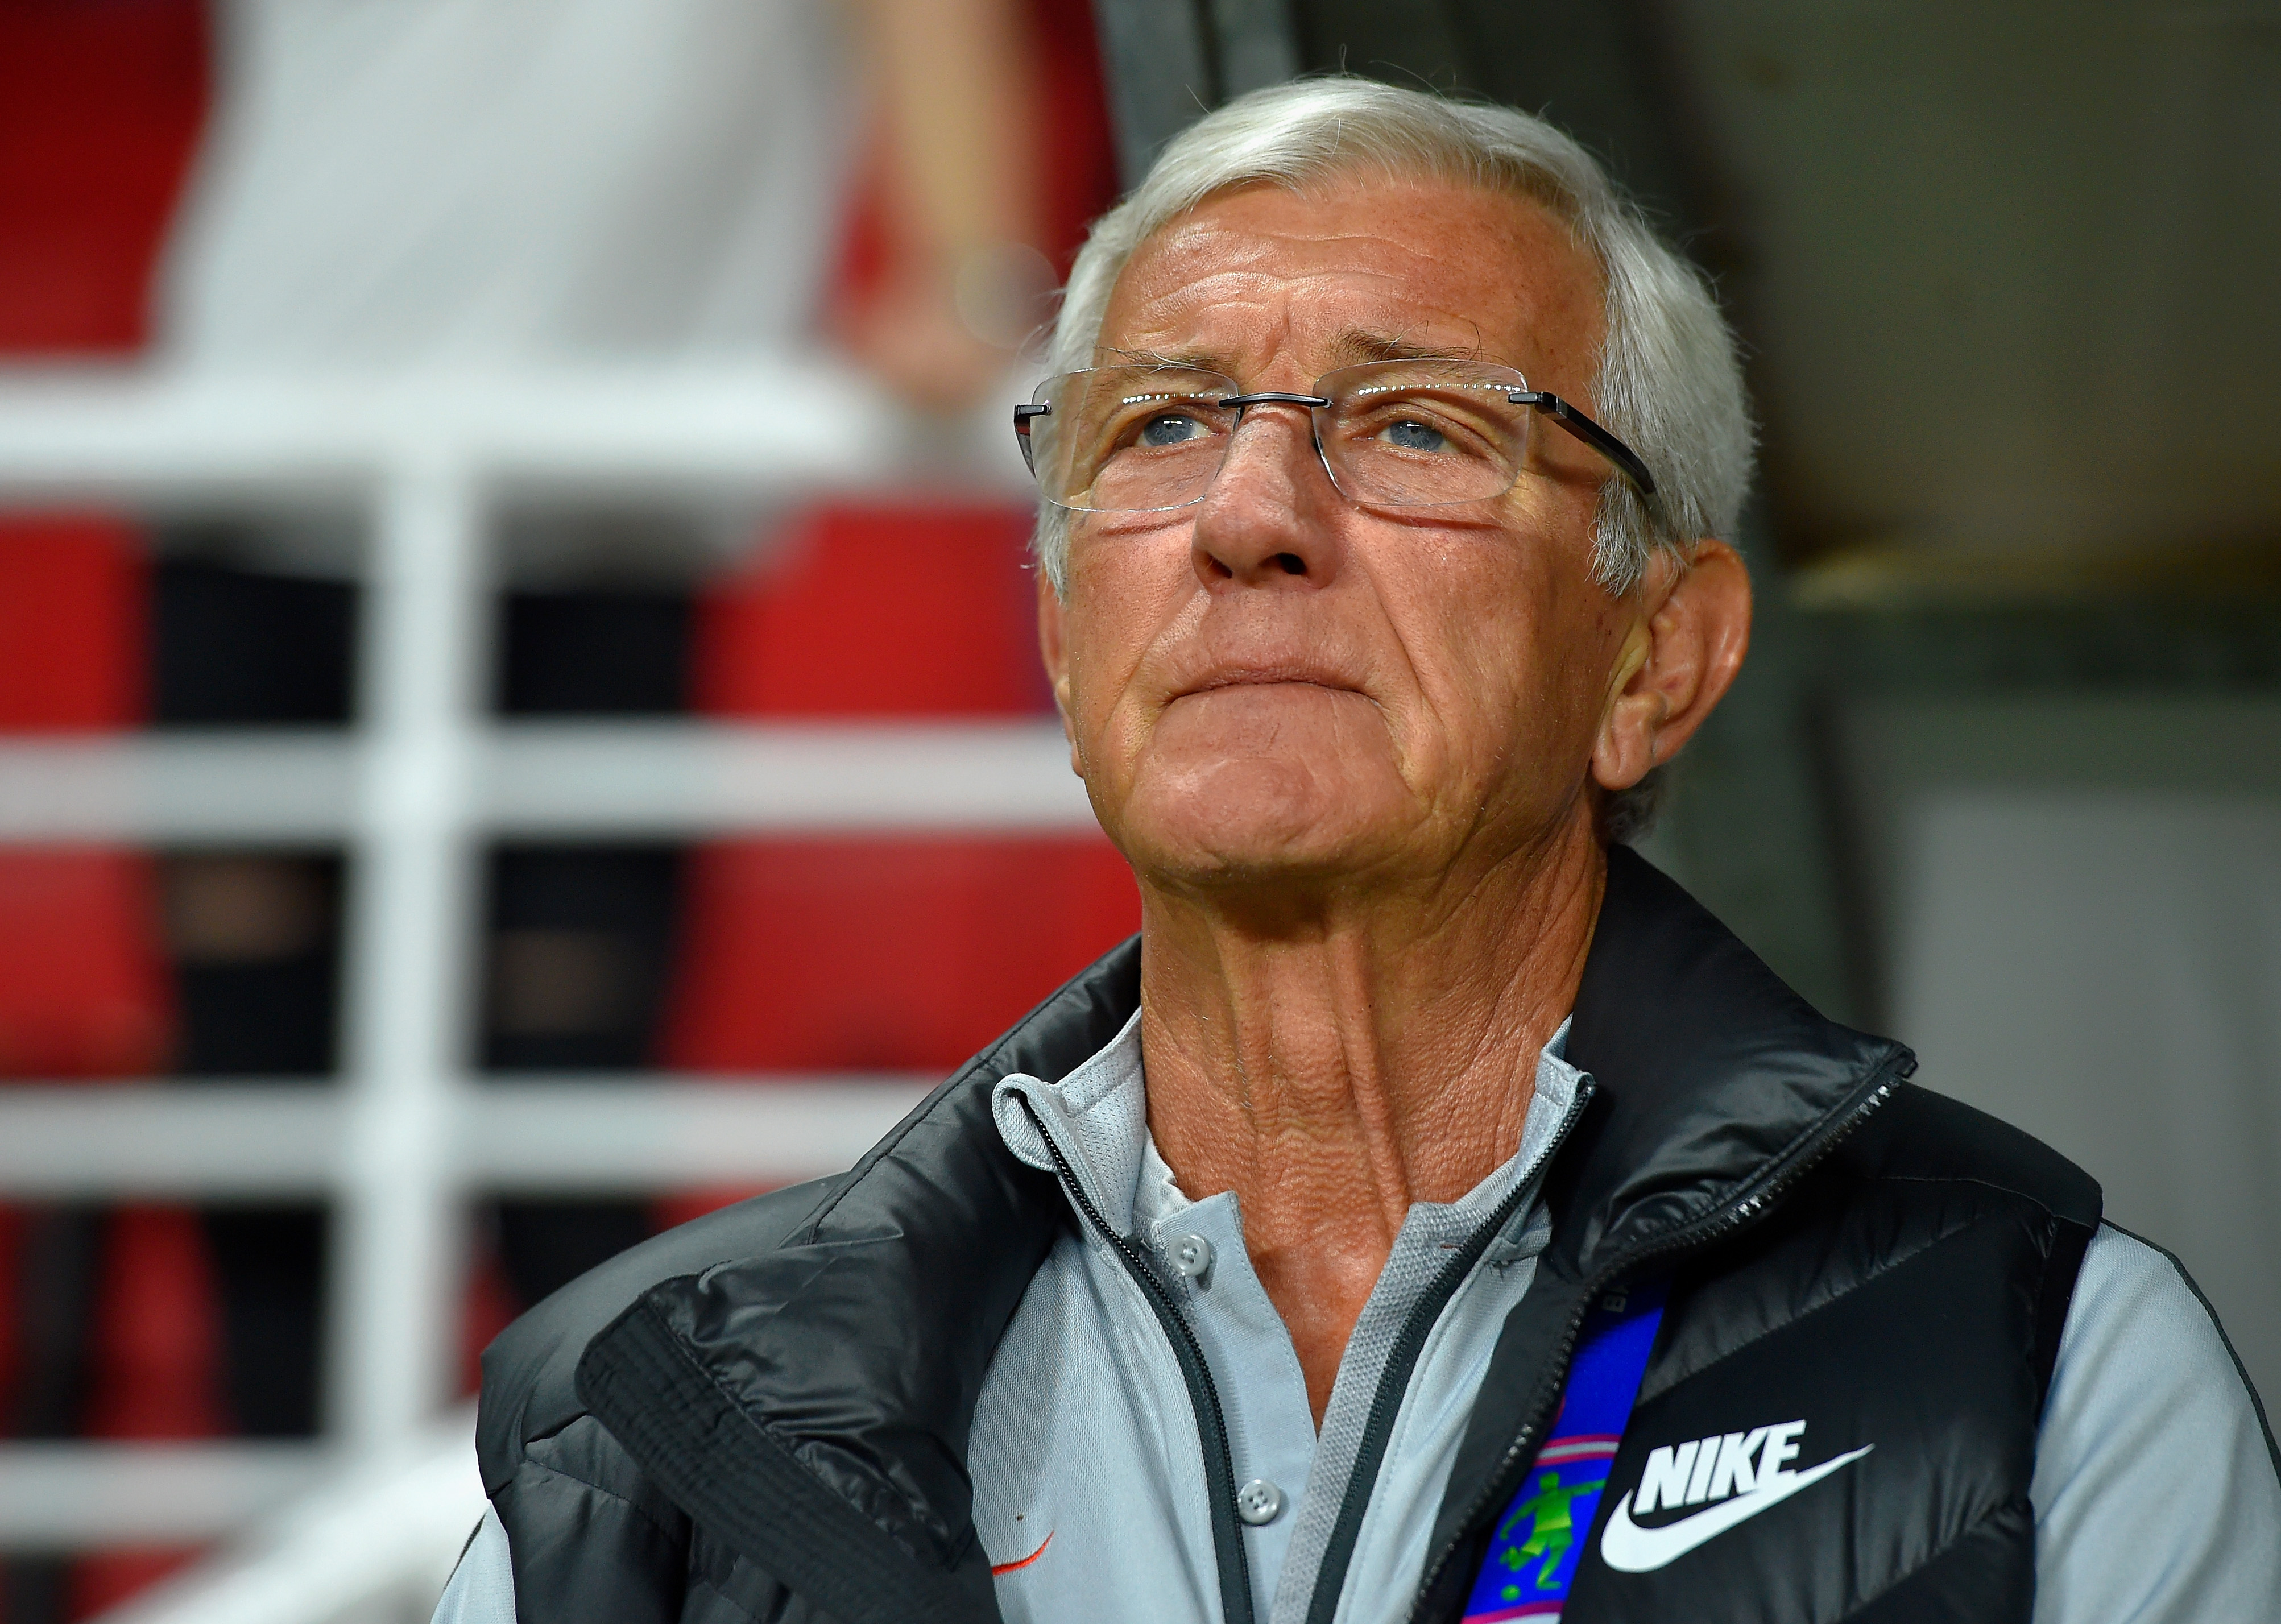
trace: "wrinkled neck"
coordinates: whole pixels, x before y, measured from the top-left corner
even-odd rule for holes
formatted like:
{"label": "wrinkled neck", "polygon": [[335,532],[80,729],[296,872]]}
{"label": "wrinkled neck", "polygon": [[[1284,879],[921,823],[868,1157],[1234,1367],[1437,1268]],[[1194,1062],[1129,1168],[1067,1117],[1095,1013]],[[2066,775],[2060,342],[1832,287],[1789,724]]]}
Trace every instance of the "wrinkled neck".
{"label": "wrinkled neck", "polygon": [[1525,1117],[1537,1055],[1571,1009],[1605,878],[1605,855],[1589,840],[1533,862],[1519,860],[1467,886],[1462,894],[1342,895],[1268,918],[1252,898],[1233,909],[1185,897],[1147,896],[1140,1037],[1148,1076],[1149,1125],[1169,1163],[1192,1195],[1236,1188],[1249,1210],[1292,1180],[1330,1176],[1345,1207],[1366,1202],[1394,1228],[1411,1201],[1451,1201],[1512,1155]]}
{"label": "wrinkled neck", "polygon": [[1230,1189],[1240,1198],[1247,1249],[1292,1333],[1319,1414],[1347,1338],[1412,1203],[1455,1202],[1514,1155],[1528,1115],[1538,1056],[1571,1009],[1605,881],[1605,855],[1589,835],[1535,862],[1517,860],[1455,893],[1344,894],[1318,907],[1216,909],[1212,900],[1145,893],[1140,1030],[1149,1130],[1183,1190],[1198,1200]]}

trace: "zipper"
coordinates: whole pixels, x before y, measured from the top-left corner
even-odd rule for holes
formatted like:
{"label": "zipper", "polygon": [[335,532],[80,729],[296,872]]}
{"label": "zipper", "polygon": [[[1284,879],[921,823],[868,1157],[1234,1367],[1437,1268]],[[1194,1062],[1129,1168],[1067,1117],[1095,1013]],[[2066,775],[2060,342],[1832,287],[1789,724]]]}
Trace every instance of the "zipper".
{"label": "zipper", "polygon": [[1315,1576],[1306,1624],[1332,1624],[1386,1449],[1423,1345],[1440,1315],[1489,1243],[1503,1231],[1522,1203],[1536,1187],[1545,1166],[1565,1140],[1593,1095],[1594,1085],[1589,1076],[1580,1076],[1575,1095],[1554,1133],[1511,1191],[1452,1257],[1406,1317],[1381,1371],[1335,1522]]}
{"label": "zipper", "polygon": [[1411,1624],[1423,1624],[1427,1598],[1483,1512],[1512,1496],[1539,1440],[1535,1435],[1561,1394],[1589,1305],[1623,1277],[1660,1257],[1706,1245],[1755,1220],[1890,1098],[1914,1065],[1904,1055],[1883,1062],[1814,1135],[1745,1182],[1744,1193],[1712,1215],[1663,1239],[1641,1247],[1598,1272],[1588,1282],[1556,1348],[1530,1411],[1487,1487],[1477,1496],[1458,1524],[1458,1533],[1434,1555],[1424,1571],[1411,1615]]}
{"label": "zipper", "polygon": [[1055,1141],[1028,1099],[1016,1090],[1014,1095],[1046,1147],[1059,1179],[1073,1203],[1123,1263],[1166,1333],[1187,1386],[1201,1437],[1225,1624],[1254,1624],[1254,1609],[1241,1525],[1236,1513],[1234,1473],[1223,1408],[1198,1342],[1171,1293],[1140,1246],[1109,1226],[1081,1186]]}

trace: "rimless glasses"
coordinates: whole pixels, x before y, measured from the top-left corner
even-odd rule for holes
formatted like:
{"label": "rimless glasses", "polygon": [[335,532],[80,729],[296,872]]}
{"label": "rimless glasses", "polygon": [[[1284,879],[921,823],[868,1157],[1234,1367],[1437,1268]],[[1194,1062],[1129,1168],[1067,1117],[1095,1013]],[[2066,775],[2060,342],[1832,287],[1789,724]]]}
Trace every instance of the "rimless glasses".
{"label": "rimless glasses", "polygon": [[1031,402],[1014,407],[1014,430],[1045,500],[1085,513],[1171,510],[1202,501],[1223,464],[1246,408],[1272,403],[1308,408],[1315,449],[1334,486],[1351,500],[1394,506],[1433,506],[1479,501],[1506,493],[1527,468],[1532,427],[1543,417],[1606,459],[1644,499],[1653,499],[1655,483],[1643,462],[1617,437],[1554,393],[1532,390],[1519,371],[1494,363],[1432,359],[1366,363],[1334,371],[1317,380],[1312,393],[1243,392],[1233,379],[1213,372],[1153,364],[1117,366],[1059,375],[1041,383]]}

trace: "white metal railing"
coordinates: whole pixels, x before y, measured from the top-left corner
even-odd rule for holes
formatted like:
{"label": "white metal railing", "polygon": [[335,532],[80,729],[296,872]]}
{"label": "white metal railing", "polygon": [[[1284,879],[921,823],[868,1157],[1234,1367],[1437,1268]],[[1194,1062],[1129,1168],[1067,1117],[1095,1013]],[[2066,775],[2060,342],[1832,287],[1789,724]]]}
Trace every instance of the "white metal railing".
{"label": "white metal railing", "polygon": [[[0,369],[0,487],[16,500],[229,498],[275,504],[342,496],[363,502],[396,491],[394,526],[419,526],[421,489],[457,512],[470,483],[493,491],[735,497],[932,483],[1019,492],[1018,460],[998,412],[952,423],[913,418],[845,369],[817,360],[792,360],[734,366],[634,364],[502,371],[436,370],[335,375],[185,375],[155,371]],[[400,529],[379,548],[410,560],[412,530]]]}
{"label": "white metal railing", "polygon": [[312,1489],[305,1482],[291,1504],[262,1516],[251,1533],[234,1541],[217,1558],[105,1615],[105,1624],[377,1624],[378,1620],[424,1621],[483,1508],[483,1498],[472,1442],[472,1415],[464,1411],[407,1440],[366,1458],[360,1469]]}
{"label": "white metal railing", "polygon": [[324,377],[0,371],[0,505],[259,511],[353,504],[370,519],[353,728],[0,741],[0,842],[339,843],[351,859],[344,938],[343,1076],[335,1083],[0,1088],[0,1193],[20,1197],[258,1195],[329,1198],[335,1210],[325,1440],[319,1446],[19,1446],[1,1451],[0,1544],[98,1543],[151,1535],[146,1503],[198,1506],[175,1534],[213,1533],[333,1465],[414,1454],[448,1396],[465,1202],[478,1190],[592,1191],[785,1180],[844,1165],[915,1099],[923,1079],[774,1079],[763,1089],[678,1078],[478,1083],[468,1070],[476,863],[482,841],[499,835],[691,836],[767,831],[1090,829],[1092,817],[1050,723],[748,728],[698,723],[492,723],[478,714],[489,633],[487,518],[500,503],[544,496],[715,504],[889,486],[1018,492],[1021,471],[995,413],[951,424],[913,418],[839,367],[794,360],[731,367],[662,366]]}
{"label": "white metal railing", "polygon": [[98,1527],[113,1542],[157,1545],[191,1543],[223,1537],[305,1492],[340,1462],[322,1445],[273,1442],[197,1443],[13,1443],[0,1451],[0,1510],[13,1542],[22,1547],[65,1549],[85,1543],[90,1527]]}
{"label": "white metal railing", "polygon": [[[516,1079],[473,1086],[455,1079],[445,1093],[439,1141],[441,1173],[454,1186],[499,1194],[622,1193],[785,1183],[852,1164],[939,1079],[924,1076],[773,1076],[741,1080],[666,1074],[646,1079],[581,1075],[553,1081]],[[197,1082],[193,1086],[0,1087],[0,1198],[76,1201],[126,1194],[145,1200],[226,1196],[285,1200],[329,1195],[357,1158],[354,1106],[341,1089],[324,1082]]]}
{"label": "white metal railing", "polygon": [[[1096,825],[1058,727],[1049,723],[753,727],[695,722],[579,723],[548,722],[468,729],[460,816],[470,829],[495,837],[707,835],[866,829],[1092,831]],[[342,841],[358,832],[363,759],[354,737],[339,730],[244,731],[0,742],[0,842],[97,839],[186,845]]]}

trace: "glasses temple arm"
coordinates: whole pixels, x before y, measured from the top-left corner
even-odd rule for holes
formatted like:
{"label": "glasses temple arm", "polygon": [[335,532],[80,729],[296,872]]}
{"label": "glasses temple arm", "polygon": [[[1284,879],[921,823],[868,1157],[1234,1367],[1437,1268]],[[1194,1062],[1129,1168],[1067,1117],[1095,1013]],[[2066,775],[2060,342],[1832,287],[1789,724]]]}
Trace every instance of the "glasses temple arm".
{"label": "glasses temple arm", "polygon": [[1050,415],[1050,405],[1025,403],[1013,406],[1013,428],[1026,467],[1034,475],[1036,471],[1032,437],[1032,419]]}
{"label": "glasses temple arm", "polygon": [[1601,453],[1632,482],[1642,496],[1652,499],[1656,494],[1655,481],[1642,460],[1622,441],[1557,395],[1545,391],[1515,392],[1510,397],[1515,404],[1526,404],[1551,417],[1565,430]]}

